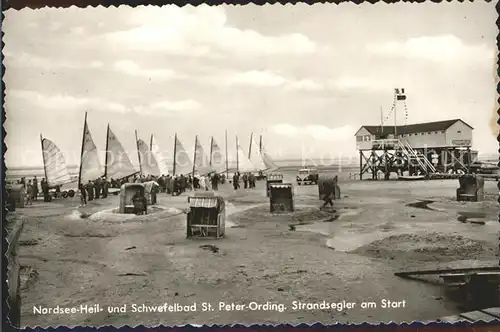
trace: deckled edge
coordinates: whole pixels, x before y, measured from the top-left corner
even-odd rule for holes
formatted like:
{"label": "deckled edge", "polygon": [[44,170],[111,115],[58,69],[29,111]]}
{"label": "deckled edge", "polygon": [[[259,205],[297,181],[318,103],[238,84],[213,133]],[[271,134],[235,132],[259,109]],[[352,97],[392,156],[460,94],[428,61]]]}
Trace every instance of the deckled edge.
{"label": "deckled edge", "polygon": [[[54,332],[77,331],[85,332],[102,330],[106,331],[117,330],[121,332],[154,329],[195,328],[332,328],[368,328],[372,327],[391,328],[405,328],[436,327],[436,331],[441,327],[471,327],[480,325],[487,326],[500,324],[500,320],[496,319],[488,322],[482,320],[474,322],[462,321],[452,323],[436,321],[421,322],[417,321],[399,323],[391,322],[348,324],[337,323],[330,325],[324,325],[320,323],[308,324],[251,324],[247,325],[239,324],[207,325],[209,324],[161,325],[147,326],[141,323],[135,326],[125,325],[118,326],[104,325],[98,327],[92,326],[76,326],[70,327],[62,325],[55,327],[43,327],[39,326],[22,328],[27,332],[37,332],[50,330]],[[66,5],[55,5],[51,4],[37,7],[12,5],[4,0],[2,4],[2,11],[0,15],[0,23],[4,20],[4,11],[8,9],[19,10],[23,8],[37,9],[42,8],[54,8],[59,9],[73,7],[85,8],[89,7],[118,7],[122,5],[136,7],[134,6],[149,5],[158,6],[175,4],[180,7],[188,5],[197,6],[201,4],[206,4],[211,6],[222,5],[239,5],[254,4],[258,5],[275,4],[282,5],[304,3],[311,5],[318,3],[328,3],[337,4],[351,2],[358,5],[364,2],[375,4],[381,0],[364,0],[298,1],[263,1],[259,0],[249,1],[218,1],[214,0],[202,1],[183,1],[175,0],[168,3],[158,0],[123,2],[115,1],[103,4],[95,0],[81,0],[81,4],[75,0],[65,1]],[[2,168],[1,172],[2,190],[2,232],[2,292],[3,296],[1,305],[2,317],[2,331],[16,331],[20,330],[11,325],[9,319],[10,308],[8,302],[7,267],[8,262],[6,254],[8,245],[7,241],[6,218],[7,212],[5,207],[6,187],[5,177],[6,173],[5,156],[7,148],[5,141],[7,133],[5,129],[6,112],[5,107],[5,83],[3,79],[5,74],[4,57],[3,28],[0,32],[1,58],[2,94],[1,98],[2,106],[1,120],[2,124]],[[427,0],[382,0],[387,4],[402,2],[421,3]],[[500,0],[495,6],[498,16],[496,22],[498,29],[500,30]],[[500,74],[500,52],[497,52],[497,78]],[[500,125],[500,98],[497,99],[498,108],[497,112],[498,116],[497,124]],[[454,0],[429,0],[435,3],[451,2]],[[500,178],[497,183],[499,192],[497,201],[500,205]],[[497,50],[500,45],[500,31],[497,37]],[[497,92],[500,96],[500,83],[497,79]],[[500,154],[500,130],[497,138]],[[499,267],[500,265],[500,231],[499,233]],[[497,218],[500,224],[500,211]],[[484,0],[489,4],[493,0]],[[497,164],[500,168],[500,156]]]}
{"label": "deckled edge", "polygon": [[[7,235],[7,223],[6,216],[7,214],[5,200],[7,192],[5,178],[6,173],[5,158],[6,149],[5,138],[6,134],[5,125],[6,113],[4,105],[5,105],[5,81],[4,83],[5,67],[3,62],[4,58],[3,50],[4,46],[3,36],[4,37],[3,29],[0,28],[1,65],[1,76],[2,80],[1,85],[1,100],[2,104],[1,121],[2,147],[1,146],[2,156],[2,167],[1,171],[2,197],[3,201],[1,203],[2,226],[1,229],[2,241],[1,245],[2,249],[2,256],[1,260],[2,264],[2,301],[1,305],[2,319],[2,330],[7,331],[13,331],[15,329],[10,322],[9,313],[10,315],[9,295],[7,279],[8,275],[8,261],[7,252],[8,246]],[[0,22],[3,23],[4,17],[3,9],[0,15]]]}
{"label": "deckled edge", "polygon": [[461,321],[452,323],[435,321],[423,322],[414,321],[410,323],[406,322],[401,323],[389,322],[382,322],[374,324],[368,323],[336,323],[329,325],[324,325],[320,323],[308,324],[304,323],[296,324],[251,324],[247,325],[243,324],[223,324],[219,325],[215,324],[191,325],[193,324],[177,325],[154,325],[148,326],[143,324],[139,324],[135,326],[125,325],[118,326],[108,325],[103,325],[99,327],[89,326],[79,326],[69,327],[61,325],[56,327],[49,327],[45,328],[40,326],[23,328],[23,332],[39,332],[44,330],[54,332],[68,332],[111,331],[127,332],[138,331],[161,331],[175,329],[208,329],[223,328],[262,329],[277,328],[282,329],[309,328],[319,329],[332,328],[343,329],[354,328],[357,330],[361,328],[371,328],[376,327],[381,328],[400,329],[404,331],[416,331],[420,328],[431,328],[435,327],[437,331],[442,331],[441,328],[452,327],[458,327],[475,329],[481,326],[485,327],[494,325],[496,327],[500,325],[500,320],[496,319],[488,322],[481,320],[475,322]]}
{"label": "deckled edge", "polygon": [[[44,8],[53,8],[57,9],[75,7],[81,8],[92,7],[118,7],[122,5],[132,7],[153,5],[151,6],[176,5],[181,8],[188,5],[197,6],[202,4],[206,4],[210,6],[225,5],[245,5],[249,4],[264,5],[278,5],[276,4],[286,5],[290,4],[294,5],[303,3],[311,5],[320,3],[324,4],[328,3],[333,4],[338,4],[350,2],[359,5],[364,3],[375,4],[378,2],[383,2],[387,4],[400,3],[398,2],[412,3],[416,4],[426,2],[440,3],[445,2],[466,2],[466,0],[340,0],[320,1],[308,0],[302,1],[294,0],[290,1],[262,0],[237,0],[233,1],[227,0],[223,1],[213,0],[202,1],[204,0],[173,0],[167,1],[163,0],[134,0],[130,1],[106,0],[45,0],[42,6],[39,0],[4,0],[2,4],[2,10],[10,9],[19,10],[23,8],[37,9]],[[30,6],[22,5],[23,3],[35,2]],[[494,0],[482,0],[487,3],[490,3]],[[468,0],[471,2],[474,0]]]}

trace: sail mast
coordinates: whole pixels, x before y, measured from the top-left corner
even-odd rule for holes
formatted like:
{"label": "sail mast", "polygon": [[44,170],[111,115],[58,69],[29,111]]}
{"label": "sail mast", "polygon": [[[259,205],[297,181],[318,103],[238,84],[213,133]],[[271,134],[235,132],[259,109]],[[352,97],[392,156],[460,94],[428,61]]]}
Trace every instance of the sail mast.
{"label": "sail mast", "polygon": [[109,151],[108,152],[109,146],[109,142],[110,126],[108,122],[107,130],[106,141],[105,158],[105,163],[104,168],[105,166],[104,173],[104,177],[107,177],[108,159],[108,155]]}
{"label": "sail mast", "polygon": [[85,112],[84,125],[82,137],[81,152],[80,164],[79,169],[78,184],[78,188],[80,188],[81,183],[82,185],[81,178],[82,171],[83,157],[85,140],[85,136],[87,129],[87,112]]}
{"label": "sail mast", "polygon": [[[42,151],[42,160],[44,167],[44,173],[46,181],[48,181],[47,172],[47,170],[45,160],[45,156],[43,148],[43,138],[41,132],[40,135],[40,139]],[[47,183],[48,185],[48,182]]]}
{"label": "sail mast", "polygon": [[150,141],[150,151],[154,151],[152,150],[153,138],[153,134],[151,134]]}
{"label": "sail mast", "polygon": [[212,135],[211,139],[210,148],[210,157],[209,166],[213,167],[212,166],[212,159],[213,149],[213,145],[214,139]]}
{"label": "sail mast", "polygon": [[262,133],[260,136],[259,145],[259,150],[261,154],[262,152]]}
{"label": "sail mast", "polygon": [[253,136],[253,132],[252,132],[250,137],[249,150],[248,154],[248,158],[251,159],[252,144]]}
{"label": "sail mast", "polygon": [[193,160],[193,166],[192,171],[193,177],[195,173],[196,161],[197,151],[198,139],[196,134],[195,139],[194,153]]}
{"label": "sail mast", "polygon": [[173,175],[176,175],[176,155],[177,139],[177,133],[175,133],[174,142],[174,153],[173,158],[174,156],[173,161]]}
{"label": "sail mast", "polygon": [[138,139],[137,130],[135,130],[136,146],[138,155],[139,167],[140,170],[139,171],[141,178],[143,174],[142,167],[141,157],[139,149],[139,144]]}
{"label": "sail mast", "polygon": [[239,171],[239,150],[238,137],[236,134],[236,165],[237,163],[236,167],[238,173]]}
{"label": "sail mast", "polygon": [[228,160],[228,145],[227,134],[227,130],[226,128],[225,135],[225,154],[226,170],[226,175],[227,179],[229,177]]}

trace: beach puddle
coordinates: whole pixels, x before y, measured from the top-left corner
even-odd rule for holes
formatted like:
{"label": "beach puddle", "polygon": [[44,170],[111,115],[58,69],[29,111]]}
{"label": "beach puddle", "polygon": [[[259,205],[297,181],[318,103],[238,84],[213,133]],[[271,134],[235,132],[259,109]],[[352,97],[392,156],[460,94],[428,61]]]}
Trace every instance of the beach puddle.
{"label": "beach puddle", "polygon": [[166,218],[184,214],[183,210],[176,208],[161,206],[158,205],[148,206],[148,215],[143,215],[127,214],[119,213],[119,208],[108,209],[102,210],[89,215],[86,215],[78,211],[73,211],[67,218],[80,219],[87,219],[95,222],[118,223],[131,222],[135,221],[140,222],[144,222]]}
{"label": "beach puddle", "polygon": [[[441,261],[454,260],[473,257],[478,259],[484,256],[490,256],[496,249],[494,246],[462,236],[453,234],[420,232],[411,234],[405,233],[395,234],[371,241],[368,243],[349,251],[353,253],[376,258],[382,258],[424,261]],[[353,238],[352,241],[357,241]]]}

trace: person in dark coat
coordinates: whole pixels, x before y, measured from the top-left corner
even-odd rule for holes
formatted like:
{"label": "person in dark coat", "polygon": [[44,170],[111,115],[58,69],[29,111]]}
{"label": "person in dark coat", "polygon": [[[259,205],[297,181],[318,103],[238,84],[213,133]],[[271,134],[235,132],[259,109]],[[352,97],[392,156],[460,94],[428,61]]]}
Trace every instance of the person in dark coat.
{"label": "person in dark coat", "polygon": [[178,195],[179,189],[179,178],[176,176],[174,176],[172,180],[172,195]]}
{"label": "person in dark coat", "polygon": [[95,198],[95,199],[99,199],[101,195],[101,192],[102,182],[101,178],[97,178],[94,182]]}
{"label": "person in dark coat", "polygon": [[237,173],[236,172],[233,176],[233,186],[234,190],[237,190],[239,187],[239,178]]}
{"label": "person in dark coat", "polygon": [[215,192],[216,191],[218,190],[218,186],[220,179],[220,178],[219,174],[215,173],[211,176],[210,180],[211,180],[212,188]]}
{"label": "person in dark coat", "polygon": [[172,177],[168,174],[165,179],[165,189],[167,194],[172,194]]}
{"label": "person in dark coat", "polygon": [[39,191],[38,184],[38,180],[36,176],[34,176],[33,183],[33,198],[36,202],[38,195]]}
{"label": "person in dark coat", "polygon": [[147,200],[145,196],[141,194],[139,190],[138,190],[132,198],[132,200],[134,207],[134,213],[137,215],[143,214],[147,214]]}
{"label": "person in dark coat", "polygon": [[94,183],[93,184],[91,180],[89,180],[86,186],[86,188],[88,195],[88,201],[92,201],[94,198],[94,194],[95,190]]}
{"label": "person in dark coat", "polygon": [[45,178],[42,178],[41,183],[41,187],[43,194],[44,198],[44,202],[48,202],[49,200],[49,190],[47,180],[46,182]]}
{"label": "person in dark coat", "polygon": [[81,206],[85,206],[87,203],[87,192],[85,186],[82,184],[80,184],[79,187],[81,203]]}
{"label": "person in dark coat", "polygon": [[109,191],[109,183],[105,177],[103,177],[102,180],[102,198],[107,198]]}
{"label": "person in dark coat", "polygon": [[248,187],[248,177],[247,173],[244,173],[242,177],[242,178],[244,185],[244,189],[247,189]]}
{"label": "person in dark coat", "polygon": [[193,190],[199,189],[200,188],[199,179],[199,178],[195,176],[192,178],[193,186]]}

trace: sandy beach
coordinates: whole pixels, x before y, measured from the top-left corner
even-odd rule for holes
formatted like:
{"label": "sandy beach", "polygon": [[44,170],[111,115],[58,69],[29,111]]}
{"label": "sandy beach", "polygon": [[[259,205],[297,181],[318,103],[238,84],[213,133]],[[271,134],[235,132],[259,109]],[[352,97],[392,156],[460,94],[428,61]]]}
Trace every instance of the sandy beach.
{"label": "sandy beach", "polygon": [[[458,303],[448,296],[443,286],[404,280],[393,275],[396,271],[497,265],[498,208],[496,182],[485,182],[485,201],[477,203],[463,203],[454,201],[458,180],[402,182],[394,181],[344,181],[340,182],[342,198],[335,202],[335,210],[321,211],[317,186],[294,186],[296,213],[284,215],[270,215],[264,181],[258,181],[255,189],[234,191],[229,184],[221,185],[218,193],[225,198],[227,209],[226,237],[218,240],[185,239],[187,193],[177,197],[160,194],[157,205],[145,216],[120,215],[112,212],[118,205],[118,195],[91,202],[85,208],[78,208],[79,197],[49,203],[39,202],[10,214],[8,218],[26,218],[26,225],[21,238],[20,257],[22,268],[22,326],[127,325],[148,325],[284,323],[387,322],[427,321],[461,312]],[[161,306],[165,304],[196,305],[196,310],[187,312],[133,312],[138,306]],[[37,314],[34,308],[78,308],[97,304],[103,309],[97,313]],[[297,308],[300,303],[323,303],[339,303],[335,309],[311,310]],[[456,217],[464,213],[484,221],[484,225],[459,222]],[[383,299],[401,303],[398,308],[383,308]],[[429,199],[427,209],[406,205]],[[284,181],[293,183],[295,172],[287,172]],[[362,302],[376,302],[376,308],[362,308]],[[108,312],[108,308],[124,308],[126,312]],[[237,304],[248,306],[238,311]],[[209,251],[205,245],[213,245]]]}

